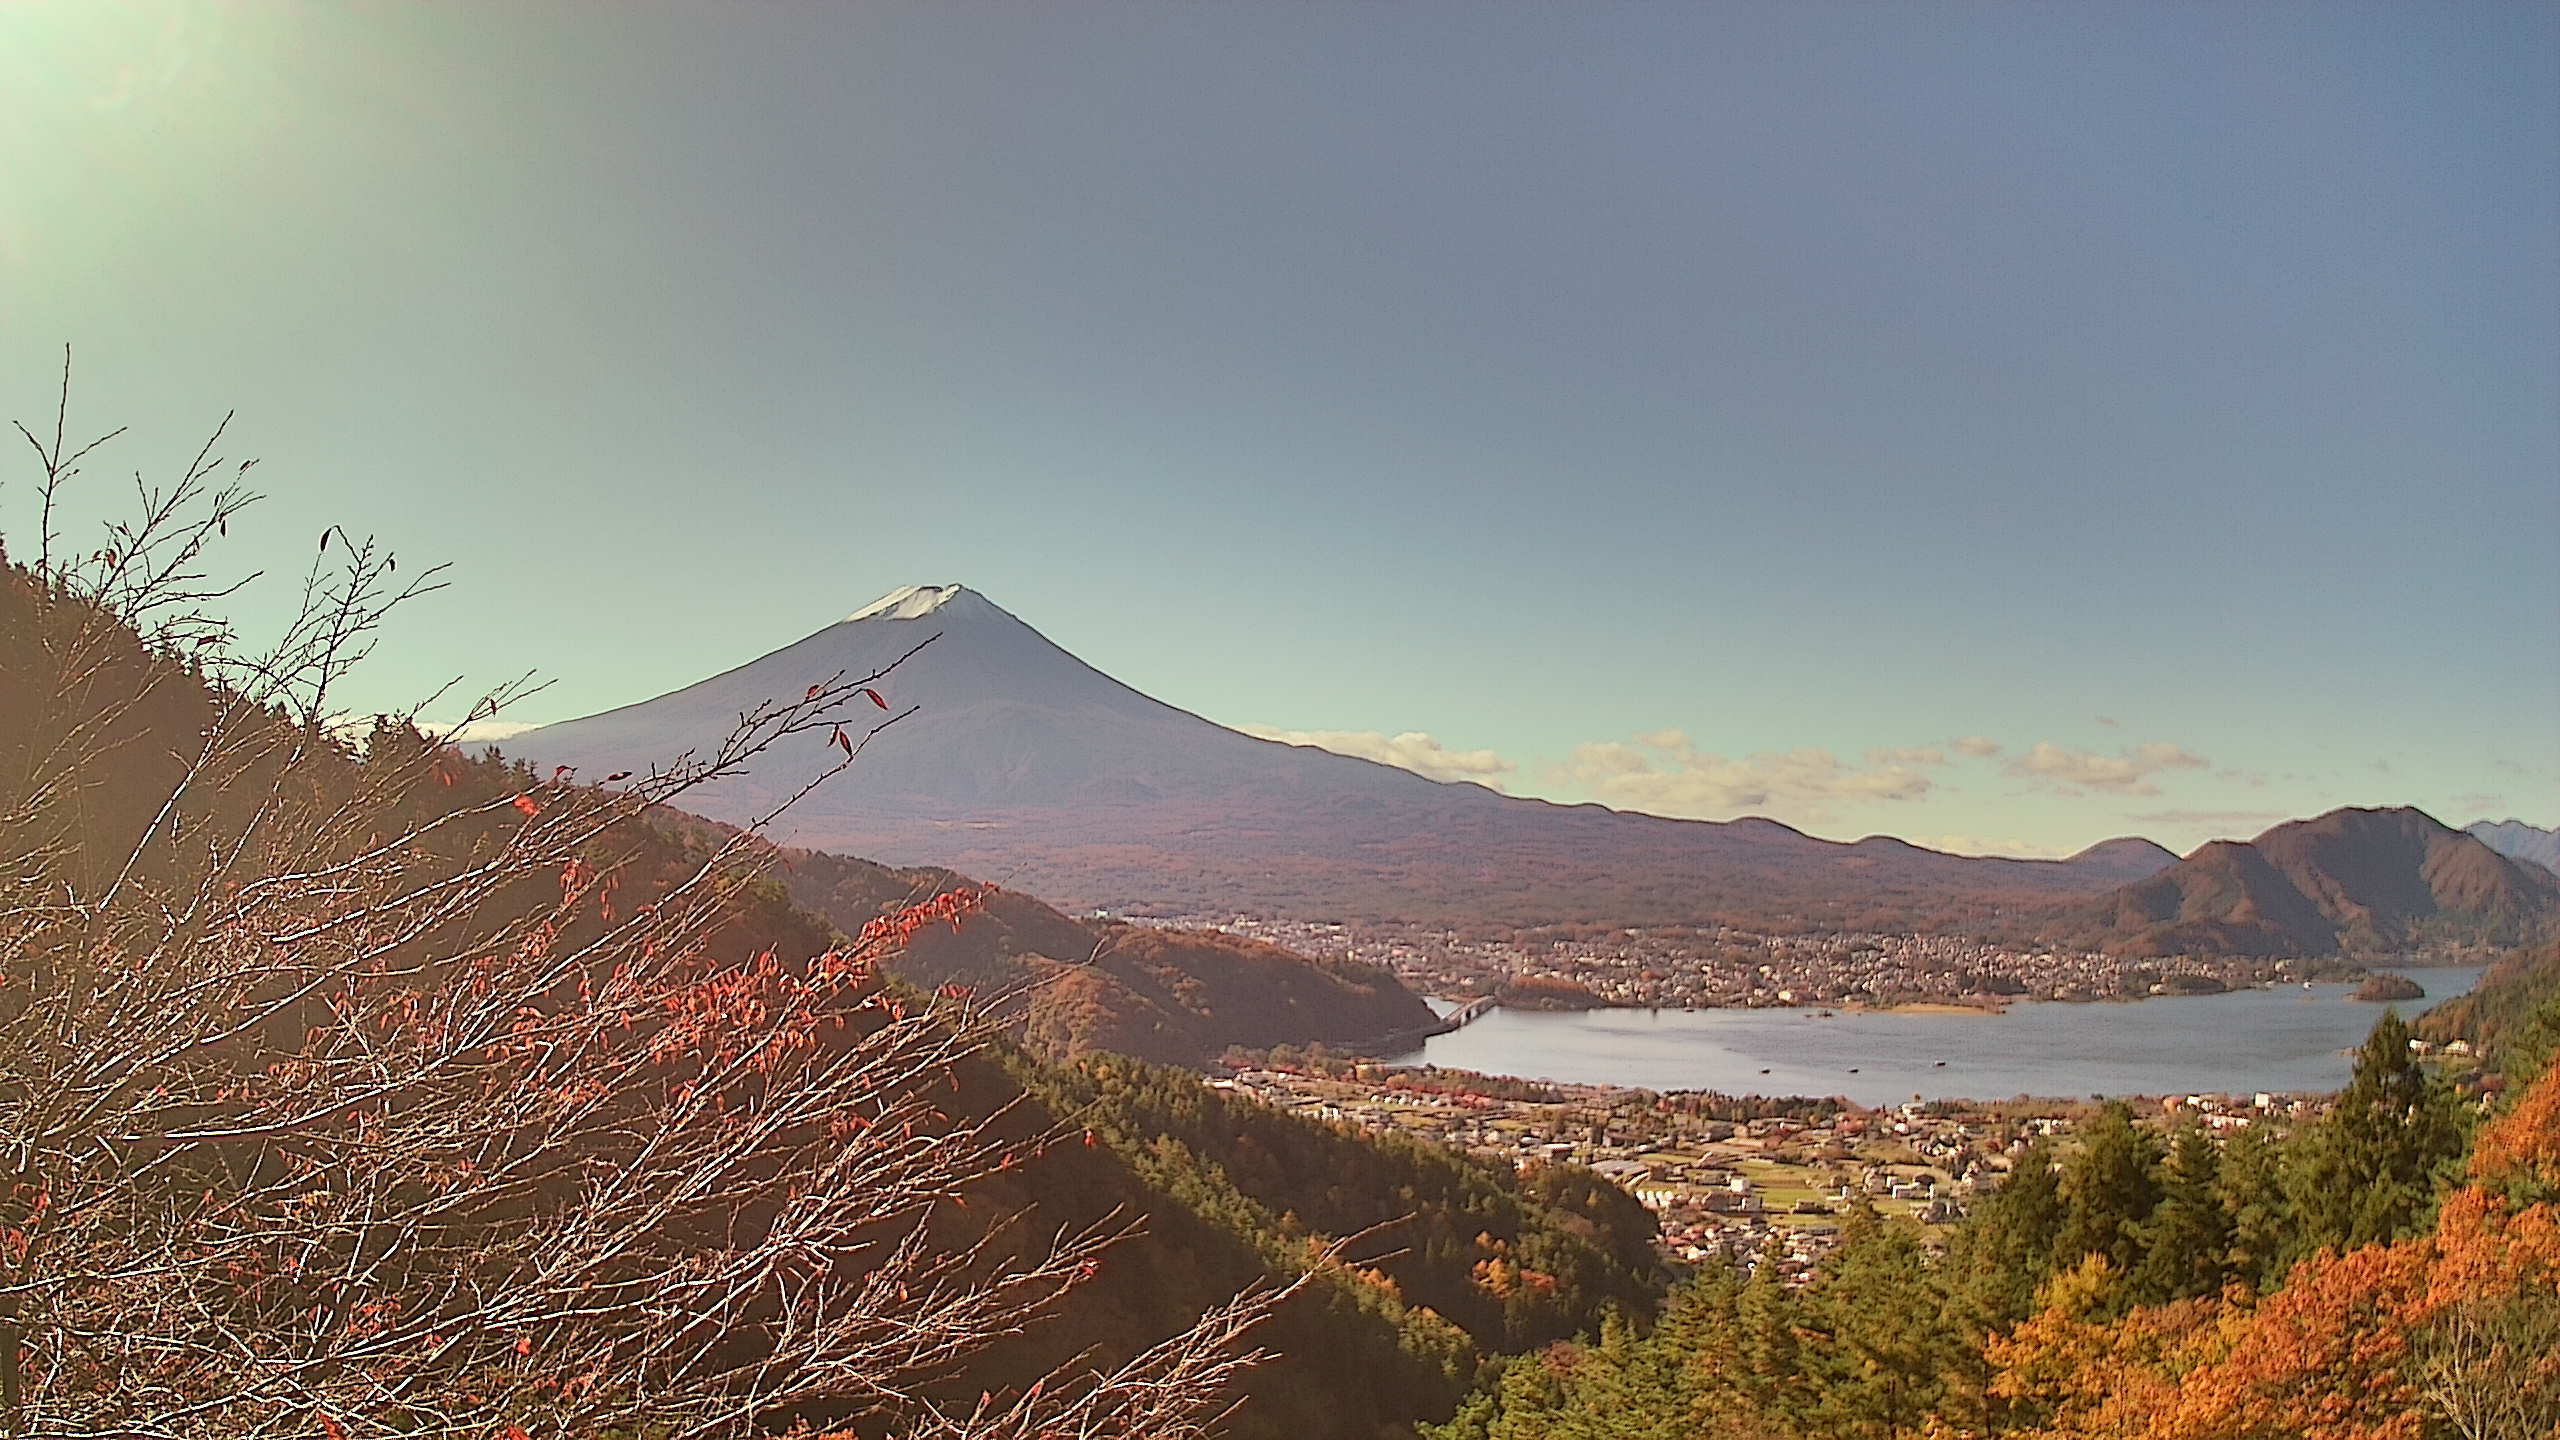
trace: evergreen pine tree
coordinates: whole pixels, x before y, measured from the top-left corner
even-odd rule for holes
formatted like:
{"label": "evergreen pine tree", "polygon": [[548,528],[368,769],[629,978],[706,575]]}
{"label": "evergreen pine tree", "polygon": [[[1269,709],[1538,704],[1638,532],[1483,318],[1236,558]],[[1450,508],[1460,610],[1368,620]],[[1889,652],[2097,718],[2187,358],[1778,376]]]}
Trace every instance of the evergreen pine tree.
{"label": "evergreen pine tree", "polygon": [[2290,1202],[2284,1188],[2282,1145],[2271,1129],[2260,1123],[2235,1131],[2222,1147],[2215,1184],[2216,1197],[2228,1221],[2226,1261],[2228,1275],[2263,1293],[2278,1281],[2294,1229]]}
{"label": "evergreen pine tree", "polygon": [[1962,1381],[1979,1368],[1978,1357],[1955,1326],[1944,1323],[1948,1300],[1911,1226],[1885,1222],[1871,1210],[1861,1209],[1845,1225],[1842,1241],[1804,1297],[1812,1327],[1828,1339],[1818,1355],[1809,1356],[1820,1382],[1808,1429],[1853,1440],[1880,1440],[1915,1426],[1943,1403],[1951,1381]]}
{"label": "evergreen pine tree", "polygon": [[1951,1244],[1949,1264],[1957,1278],[1958,1300],[1963,1317],[1979,1336],[2010,1327],[2033,1311],[2036,1292],[2052,1272],[2065,1214],[2054,1151],[2040,1139],[2021,1152],[2003,1184],[1978,1202]]}
{"label": "evergreen pine tree", "polygon": [[1668,1298],[1653,1336],[1676,1373],[1676,1387],[1692,1420],[1703,1425],[1709,1417],[1750,1409],[1752,1389],[1744,1355],[1742,1302],[1746,1277],[1729,1256],[1704,1261],[1697,1276]]}
{"label": "evergreen pine tree", "polygon": [[1748,1386],[1747,1399],[1754,1410],[1790,1414],[1805,1384],[1801,1371],[1801,1348],[1795,1330],[1794,1298],[1788,1293],[1771,1254],[1763,1253],[1736,1303],[1740,1327],[1740,1355]]}
{"label": "evergreen pine tree", "polygon": [[2136,1270],[2143,1250],[2144,1228],[2160,1198],[2159,1173],[2161,1150],[2157,1139],[2133,1124],[2130,1108],[2119,1101],[2107,1103],[2083,1133],[2081,1146],[2066,1159],[2059,1184],[2066,1207],[2055,1259],[2063,1267],[2074,1265],[2090,1254],[2105,1255],[2119,1275]]}
{"label": "evergreen pine tree", "polygon": [[2232,1272],[2230,1256],[2232,1221],[2219,1192],[2220,1150],[2201,1126],[2190,1124],[2178,1130],[2160,1173],[2161,1197],[2145,1227],[2143,1260],[2130,1279],[2135,1298],[2144,1304],[2219,1293]]}
{"label": "evergreen pine tree", "polygon": [[2295,1220],[2290,1253],[2295,1259],[2325,1247],[2342,1251],[2397,1238],[2430,1215],[2436,1189],[2462,1152],[2466,1137],[2454,1094],[2411,1055],[2406,1024],[2391,1010],[2375,1026],[2358,1057],[2353,1078],[2321,1120],[2293,1140],[2286,1157],[2285,1186]]}
{"label": "evergreen pine tree", "polygon": [[2519,1095],[2546,1071],[2560,1051],[2560,996],[2541,1002],[2502,1038],[2497,1053],[2498,1067],[2510,1096]]}

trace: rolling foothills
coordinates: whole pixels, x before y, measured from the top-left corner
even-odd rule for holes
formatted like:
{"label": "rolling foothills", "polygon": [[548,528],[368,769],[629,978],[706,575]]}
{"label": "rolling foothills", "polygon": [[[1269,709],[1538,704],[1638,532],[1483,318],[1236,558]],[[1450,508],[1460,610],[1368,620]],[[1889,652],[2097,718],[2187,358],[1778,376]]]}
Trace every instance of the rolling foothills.
{"label": "rolling foothills", "polygon": [[[392,718],[350,737],[287,705],[242,705],[235,676],[192,663],[99,596],[21,567],[0,572],[0,833],[35,883],[12,882],[0,997],[12,1057],[1,1099],[32,1137],[10,1195],[16,1319],[32,1365],[4,1404],[104,1416],[109,1430],[184,1402],[306,1425],[314,1434],[456,1414],[539,1433],[649,1433],[651,1404],[712,1414],[722,1394],[814,1371],[755,1404],[755,1428],[945,1434],[936,1418],[1210,1401],[1220,1434],[1311,1437],[2541,1434],[2560,1416],[2560,985],[2546,942],[2415,1036],[2387,1018],[2335,1098],[2243,1107],[1898,1106],[1561,1089],[1494,1078],[1384,1072],[1307,1053],[1431,1023],[1391,969],[1234,937],[1077,916],[1031,896],[1053,883],[1080,910],[1127,903],[1198,843],[1210,864],[1186,884],[1248,878],[1239,906],[1427,926],[1463,899],[1425,900],[1471,840],[1487,841],[1460,895],[1492,902],[1523,930],[1596,923],[1611,907],[1677,932],[1829,933],[1771,924],[1766,894],[1846,922],[1962,932],[2022,906],[2097,962],[2153,963],[2165,952],[2347,957],[2539,939],[2553,882],[2413,811],[2342,812],[2180,860],[2117,843],[2071,862],[1976,861],[1875,841],[1833,846],[1769,824],[1657,821],[1539,804],[1268,743],[1157,707],[962,591],[909,593],[666,707],[466,752]],[[894,682],[934,723],[881,732],[858,804],[819,808],[774,846],[725,824],[782,796],[788,768],[845,752],[788,701]],[[790,1295],[833,1294],[855,1339],[921,1328],[1040,1277],[1006,1319],[860,1384],[832,1382]],[[951,1169],[821,1247],[792,1237],[861,1177],[958,1153]],[[197,1027],[96,1087],[89,1020]],[[933,1057],[833,1112],[800,1110],[795,1086],[869,1075],[855,1060]],[[1183,1368],[1238,1294],[1258,1353],[1231,1367]],[[744,773],[652,778],[641,753],[749,754]],[[712,1169],[671,1172],[667,1203],[618,1178],[693,1143]],[[916,628],[951,610],[1014,647],[1010,659]],[[719,738],[775,693],[785,698],[762,749]],[[237,1356],[187,1349],[197,1317],[253,1339]],[[245,836],[279,848],[262,877],[226,888]],[[574,1309],[544,1297],[557,1268],[598,1265]],[[778,1266],[779,1289],[720,1290],[723,1266]],[[600,1215],[632,1228],[592,1262],[577,1247]],[[948,855],[1014,878],[999,889],[921,862]],[[702,1314],[651,1302],[668,1291],[728,1296]],[[178,1277],[191,1309],[119,1277]],[[1419,825],[1425,838],[1379,852],[1359,838]],[[112,1132],[79,1129],[83,1106],[119,1107]]]}
{"label": "rolling foothills", "polygon": [[[1037,1010],[1033,1038],[1167,1047],[1402,1025],[1429,1013],[1390,979],[1222,937],[1121,936],[978,886],[804,855],[790,871],[840,922],[799,904],[735,832],[436,741],[393,719],[351,736],[263,703],[137,631],[111,603],[21,566],[0,567],[0,843],[14,859],[0,913],[0,1110],[24,1139],[8,1181],[6,1274],[28,1363],[0,1398],[9,1419],[140,1434],[187,1410],[312,1433],[645,1434],[705,1414],[774,1434],[806,1422],[903,1435],[993,1393],[1024,1418],[1236,1412],[1225,1435],[1374,1437],[1452,1412],[1486,1358],[1564,1341],[1615,1314],[1649,1314],[1666,1278],[1651,1215],[1623,1190],[1576,1166],[1527,1172],[1442,1147],[1371,1135],[1206,1089],[1195,1074],[1108,1053],[1055,1065],[991,1032],[972,985],[1007,986],[1046,947],[1162,1010],[1159,1038]],[[1264,1356],[1230,1393],[1216,1317],[1256,1293],[1287,1303],[1249,1312]],[[746,1263],[775,1264],[808,1310],[733,1275]],[[1171,1034],[1232,1006],[1229,1028]],[[839,1331],[832,1351],[797,1326]]]}
{"label": "rolling foothills", "polygon": [[[1002,922],[1009,965],[1076,967],[1034,1010],[1033,1027],[1063,1054],[1099,1046],[1173,1060],[1291,1040],[1350,1041],[1429,1023],[1379,983],[1390,968],[1409,986],[1530,1006],[2001,1003],[2011,998],[2116,999],[2357,973],[2365,961],[2484,952],[2541,935],[2560,917],[2560,877],[2527,858],[2550,836],[2516,822],[2459,833],[2414,809],[2341,810],[2179,856],[2135,836],[2103,841],[2061,861],[1949,855],[1883,836],[1839,844],[1767,820],[1685,821],[1521,798],[1237,732],[1151,699],[1093,669],[973,589],[908,586],[791,645],[675,692],[587,718],[536,728],[504,743],[539,769],[620,772],[703,746],[737,715],[833,675],[878,676],[917,714],[869,738],[861,764],[795,805],[776,832],[805,857],[787,871],[794,895],[838,921],[912,884],[841,856],[989,877],[1075,913],[1176,921],[1155,938],[1122,927],[1107,942],[1057,911]],[[807,736],[687,799],[699,812],[733,822],[762,814],[828,756],[825,736]],[[1323,956],[1316,976],[1256,950],[1192,964],[1209,925]],[[1210,995],[1222,973],[1285,986],[1262,999]],[[998,969],[954,956],[930,962],[938,972],[992,982]]]}

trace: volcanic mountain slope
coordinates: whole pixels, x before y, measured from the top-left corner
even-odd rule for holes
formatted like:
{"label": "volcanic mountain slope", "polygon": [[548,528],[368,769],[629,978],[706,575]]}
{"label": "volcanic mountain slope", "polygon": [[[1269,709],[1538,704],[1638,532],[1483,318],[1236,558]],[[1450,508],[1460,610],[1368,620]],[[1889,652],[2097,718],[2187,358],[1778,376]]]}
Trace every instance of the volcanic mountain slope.
{"label": "volcanic mountain slope", "polygon": [[2465,831],[2505,856],[2538,864],[2560,874],[2560,829],[2545,829],[2511,818],[2502,822],[2478,821],[2467,827]]}
{"label": "volcanic mountain slope", "polygon": [[2245,843],[2215,841],[2166,871],[2065,911],[2055,928],[2067,941],[2124,955],[2214,954],[2296,956],[2396,950],[2433,942],[2518,943],[2544,932],[2560,919],[2560,878],[2499,855],[2470,835],[2451,830],[2414,808],[2346,809],[2276,827]]}
{"label": "volcanic mountain slope", "polygon": [[[1093,669],[975,591],[953,585],[901,589],[836,624],[748,664],[646,702],[520,734],[506,746],[544,768],[567,763],[590,775],[638,768],[714,744],[744,710],[838,676],[867,676],[931,640],[878,686],[893,704],[922,710],[874,738],[856,767],[795,806],[777,837],[802,847],[982,874],[1066,906],[1162,914],[1229,913],[1457,925],[1672,925],[1722,922],[1805,929],[1918,926],[2099,893],[2163,858],[2113,843],[2066,862],[1957,857],[1878,837],[1852,845],[1814,839],[1772,820],[1683,821],[1511,797],[1325,751],[1253,738],[1145,696]],[[764,810],[828,762],[824,737],[810,735],[751,773],[689,796],[707,814],[730,821]]]}

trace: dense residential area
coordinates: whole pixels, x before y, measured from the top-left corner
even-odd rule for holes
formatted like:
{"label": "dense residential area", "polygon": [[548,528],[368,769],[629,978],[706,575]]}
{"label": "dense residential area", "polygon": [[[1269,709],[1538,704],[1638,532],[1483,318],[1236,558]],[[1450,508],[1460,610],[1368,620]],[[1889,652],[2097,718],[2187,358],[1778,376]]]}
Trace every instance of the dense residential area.
{"label": "dense residential area", "polygon": [[[2091,951],[2016,948],[1950,935],[1873,933],[1770,934],[1720,927],[1708,931],[1624,929],[1586,938],[1473,938],[1455,930],[1191,914],[1154,922],[1186,929],[1219,929],[1305,952],[1386,967],[1418,992],[1456,997],[1500,995],[1513,1004],[1708,1008],[1746,1006],[1961,1004],[1993,1007],[2014,999],[2085,1001],[2205,993],[2244,986],[2358,975],[2358,965],[2332,958],[2183,955],[2135,960]],[[2457,946],[2437,959],[2464,954]]]}
{"label": "dense residential area", "polygon": [[[1863,1209],[1934,1230],[1963,1220],[1973,1203],[1998,1188],[2037,1142],[2065,1143],[2099,1107],[2095,1103],[1939,1101],[1870,1109],[1837,1101],[1741,1099],[1708,1094],[1528,1082],[1428,1067],[1416,1069],[1292,1054],[1285,1060],[1239,1053],[1206,1084],[1294,1114],[1455,1148],[1521,1168],[1582,1165],[1633,1195],[1658,1217],[1665,1258],[1685,1264],[1769,1261],[1792,1282],[1806,1279],[1839,1239],[1845,1215]],[[2280,1132],[2326,1112],[2327,1096],[2260,1093],[2241,1096],[2186,1094],[2143,1101],[2144,1124],[2164,1134],[2188,1125],[2219,1135],[2256,1125]],[[2436,1047],[2411,1038],[2409,1054],[2424,1057]]]}

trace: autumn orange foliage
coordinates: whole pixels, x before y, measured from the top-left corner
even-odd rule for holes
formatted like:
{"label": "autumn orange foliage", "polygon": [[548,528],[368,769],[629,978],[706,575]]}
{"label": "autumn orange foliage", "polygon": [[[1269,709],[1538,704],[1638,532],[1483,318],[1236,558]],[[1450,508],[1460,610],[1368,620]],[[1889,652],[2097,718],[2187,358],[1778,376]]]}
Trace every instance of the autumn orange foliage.
{"label": "autumn orange foliage", "polygon": [[2220,1300],[2138,1309],[2120,1319],[2103,1318],[2117,1278],[2095,1259],[2048,1284],[2042,1311],[1990,1345],[1994,1392],[2034,1427],[2026,1434],[2067,1440],[2411,1440],[2450,1434],[2470,1440],[2537,1440],[2560,1435],[2560,1189],[2560,1072],[2546,1076],[2477,1137],[2470,1182],[2446,1198],[2433,1231],[2398,1242],[2308,1258],[2263,1299],[2237,1287]]}
{"label": "autumn orange foliage", "polygon": [[2520,1180],[2540,1187],[2547,1192],[2560,1192],[2560,1066],[2556,1066],[2477,1136],[2472,1157],[2473,1174],[2485,1180]]}

